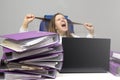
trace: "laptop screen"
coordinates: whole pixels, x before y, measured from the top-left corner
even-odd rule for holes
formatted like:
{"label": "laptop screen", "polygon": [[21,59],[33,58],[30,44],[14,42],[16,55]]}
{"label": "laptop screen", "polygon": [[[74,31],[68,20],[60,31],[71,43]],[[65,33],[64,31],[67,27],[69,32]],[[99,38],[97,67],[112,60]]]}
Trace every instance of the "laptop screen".
{"label": "laptop screen", "polygon": [[65,73],[74,72],[72,73],[81,72],[107,72],[109,68],[109,61],[110,45],[110,39],[96,38],[64,38],[62,39],[63,51],[64,57],[63,62],[63,66],[61,72],[61,73]]}

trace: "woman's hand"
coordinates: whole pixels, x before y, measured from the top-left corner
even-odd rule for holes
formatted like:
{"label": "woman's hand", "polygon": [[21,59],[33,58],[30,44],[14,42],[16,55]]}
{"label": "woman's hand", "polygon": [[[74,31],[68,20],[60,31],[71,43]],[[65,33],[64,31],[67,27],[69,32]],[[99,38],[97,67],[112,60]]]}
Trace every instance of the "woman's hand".
{"label": "woman's hand", "polygon": [[91,35],[94,35],[94,28],[92,24],[90,23],[85,23],[83,24],[86,29],[88,30]]}
{"label": "woman's hand", "polygon": [[32,14],[27,14],[24,18],[23,25],[22,23],[23,28],[27,28],[29,23],[34,20],[35,16]]}

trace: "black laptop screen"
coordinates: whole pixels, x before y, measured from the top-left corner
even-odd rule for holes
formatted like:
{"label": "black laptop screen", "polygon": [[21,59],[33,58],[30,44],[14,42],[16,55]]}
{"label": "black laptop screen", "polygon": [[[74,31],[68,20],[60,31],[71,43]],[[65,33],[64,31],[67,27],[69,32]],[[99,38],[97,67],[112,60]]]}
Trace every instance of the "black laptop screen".
{"label": "black laptop screen", "polygon": [[107,72],[109,68],[109,61],[110,45],[110,39],[93,38],[63,38],[62,41],[64,57],[62,70],[61,71],[62,73],[73,72]]}

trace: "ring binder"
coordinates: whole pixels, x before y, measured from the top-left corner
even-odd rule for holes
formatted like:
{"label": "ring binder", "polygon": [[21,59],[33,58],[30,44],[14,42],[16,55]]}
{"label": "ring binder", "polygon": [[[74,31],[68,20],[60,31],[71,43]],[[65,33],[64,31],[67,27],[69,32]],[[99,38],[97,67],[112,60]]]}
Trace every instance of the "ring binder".
{"label": "ring binder", "polygon": [[[3,57],[1,61],[0,62],[0,66],[4,66],[0,68],[0,72],[5,73],[5,75],[10,75],[6,77],[7,80],[7,77],[12,76],[14,80],[14,76],[20,74],[18,75],[24,76],[20,78],[23,79],[25,78],[30,79],[37,78],[41,79],[50,78],[54,79],[59,71],[60,71],[62,67],[63,55],[63,51],[62,46],[63,45],[59,44],[59,37],[57,33],[48,32],[38,31],[28,31],[30,32],[26,32],[10,34],[2,35],[1,38],[6,38],[2,41],[0,45],[1,45],[3,49]],[[24,74],[25,76],[21,75]],[[31,74],[32,76],[32,77],[30,76]]]}

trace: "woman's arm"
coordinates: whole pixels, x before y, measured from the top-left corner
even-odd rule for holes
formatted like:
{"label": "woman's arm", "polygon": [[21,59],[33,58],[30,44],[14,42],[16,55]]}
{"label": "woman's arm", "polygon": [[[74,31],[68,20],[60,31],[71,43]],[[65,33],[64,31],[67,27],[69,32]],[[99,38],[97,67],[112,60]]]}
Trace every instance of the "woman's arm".
{"label": "woman's arm", "polygon": [[88,33],[87,38],[93,38],[94,36],[94,28],[92,24],[88,23],[84,23],[84,27],[88,30],[89,34]]}
{"label": "woman's arm", "polygon": [[35,17],[33,14],[27,14],[24,18],[23,23],[20,29],[20,32],[24,32],[28,31],[28,27],[29,23],[33,21]]}
{"label": "woman's arm", "polygon": [[[94,38],[94,28],[92,24],[88,23],[85,23],[83,24],[84,26],[88,31],[89,32],[86,37],[89,38]],[[78,38],[80,38],[80,36],[76,35],[73,33],[71,33],[72,36]]]}

